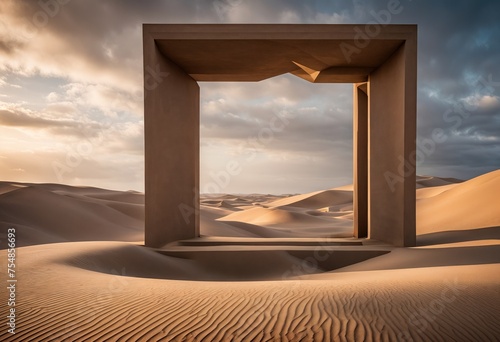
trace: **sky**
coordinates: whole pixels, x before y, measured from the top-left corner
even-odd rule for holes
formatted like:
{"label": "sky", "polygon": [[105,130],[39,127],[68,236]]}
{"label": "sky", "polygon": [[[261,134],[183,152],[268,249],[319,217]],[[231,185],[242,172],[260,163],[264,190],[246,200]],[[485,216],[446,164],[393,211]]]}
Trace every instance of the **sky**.
{"label": "sky", "polygon": [[[253,0],[32,0],[1,0],[0,5],[0,180],[92,186],[122,190],[144,191],[142,23],[265,23],[366,24],[418,24],[418,62],[417,145],[420,152],[417,167],[417,174],[467,179],[500,168],[500,2],[463,0],[423,1],[401,0],[351,1]],[[200,192],[300,194],[352,183],[352,84],[312,84],[291,75],[282,75],[258,83],[201,83],[201,143]],[[238,175],[216,187],[217,177],[232,161],[239,161],[241,169]],[[274,117],[280,118],[284,124],[282,130],[269,132],[266,128]],[[445,134],[439,139],[432,139],[436,128]],[[394,4],[398,12],[383,16]]]}

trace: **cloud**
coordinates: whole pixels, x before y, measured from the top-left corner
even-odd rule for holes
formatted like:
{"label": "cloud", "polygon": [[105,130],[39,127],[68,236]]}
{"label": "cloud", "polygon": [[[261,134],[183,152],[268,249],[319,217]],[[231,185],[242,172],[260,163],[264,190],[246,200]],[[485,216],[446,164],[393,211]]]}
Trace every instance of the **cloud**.
{"label": "cloud", "polygon": [[45,128],[60,127],[69,126],[74,124],[74,122],[65,120],[60,120],[48,119],[38,116],[32,114],[26,111],[20,110],[10,110],[4,109],[0,111],[0,124],[8,126],[20,127],[37,128]]}
{"label": "cloud", "polygon": [[101,129],[101,124],[97,122],[93,122],[86,120],[78,120],[50,116],[50,112],[42,113],[37,113],[25,108],[18,106],[12,106],[6,107],[5,104],[3,110],[0,106],[0,125],[15,127],[25,129],[38,129],[47,131],[49,134],[70,136],[80,138],[84,138],[95,135],[95,132]]}
{"label": "cloud", "polygon": [[8,79],[4,76],[0,76],[0,87],[9,87],[19,89],[23,88],[21,86],[16,84],[10,83],[5,79]]}
{"label": "cloud", "polygon": [[[224,141],[228,144],[245,144],[250,145],[248,141],[254,139],[265,141],[270,140],[266,137],[272,134],[273,140],[272,144],[252,144],[253,148],[258,145],[262,150],[269,151],[276,150],[297,153],[305,152],[309,153],[323,150],[335,143],[339,143],[352,146],[352,101],[350,97],[351,85],[317,85],[306,82],[293,76],[280,76],[272,79],[260,82],[255,87],[251,85],[231,84],[225,87],[219,86],[204,95],[205,99],[202,103],[201,132],[204,140],[213,140]],[[223,90],[227,88],[227,95]]]}
{"label": "cloud", "polygon": [[467,97],[462,100],[467,106],[469,108],[474,109],[480,111],[484,111],[488,112],[492,111],[496,111],[500,109],[500,102],[498,96],[486,95],[481,95],[475,94],[477,95],[472,95]]}
{"label": "cloud", "polygon": [[[92,120],[70,102],[51,103],[40,111],[34,111],[26,108],[21,105],[0,105],[0,127],[4,128],[2,135],[5,151],[11,151],[14,147],[17,151],[22,146],[33,151],[42,152],[48,149],[67,151],[67,149],[82,150],[84,155],[90,150],[94,154],[98,153],[104,156],[111,154],[115,157],[119,156],[124,160],[140,158],[142,161],[144,148],[143,121],[113,120],[104,121]],[[141,184],[138,188],[142,188]]]}
{"label": "cloud", "polygon": [[72,154],[71,150],[65,151],[43,150],[29,151],[31,150],[6,151],[0,148],[0,168],[2,172],[2,180],[33,182],[43,182],[62,183],[75,185],[94,186],[111,189],[132,190],[144,191],[144,172],[142,158],[138,157],[125,159],[116,157],[111,154],[93,153],[82,156]]}
{"label": "cloud", "polygon": [[143,91],[137,91],[132,93],[102,84],[73,82],[67,84],[62,87],[62,92],[57,95],[72,103],[88,109],[94,108],[111,117],[119,115],[120,112],[124,112],[137,115],[138,117],[143,115],[143,108],[142,104],[143,96]]}

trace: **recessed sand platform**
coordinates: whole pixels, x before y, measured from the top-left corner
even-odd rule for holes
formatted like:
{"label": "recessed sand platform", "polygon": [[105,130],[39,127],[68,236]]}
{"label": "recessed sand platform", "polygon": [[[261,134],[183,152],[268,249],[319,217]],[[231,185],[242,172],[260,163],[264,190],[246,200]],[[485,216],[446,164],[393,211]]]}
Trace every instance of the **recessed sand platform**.
{"label": "recessed sand platform", "polygon": [[[361,262],[371,258],[390,253],[394,246],[367,239],[297,238],[235,238],[207,237],[195,239],[182,240],[154,250],[161,254],[171,257],[190,260],[201,266],[209,273],[209,277],[201,280],[286,280],[310,274],[327,272]],[[195,280],[200,280],[198,275]]]}

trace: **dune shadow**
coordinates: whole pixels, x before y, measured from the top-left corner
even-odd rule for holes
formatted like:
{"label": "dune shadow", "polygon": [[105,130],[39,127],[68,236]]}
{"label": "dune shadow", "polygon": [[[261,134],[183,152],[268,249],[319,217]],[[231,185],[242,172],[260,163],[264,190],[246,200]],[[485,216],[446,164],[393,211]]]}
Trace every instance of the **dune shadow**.
{"label": "dune shadow", "polygon": [[354,272],[384,270],[409,269],[413,269],[435,267],[439,267],[477,265],[500,264],[500,244],[497,245],[475,246],[462,246],[452,247],[448,246],[441,248],[400,248],[393,251],[390,254],[371,259],[364,262],[333,271],[335,272]]}
{"label": "dune shadow", "polygon": [[274,248],[251,250],[239,249],[228,250],[223,247],[219,250],[180,251],[170,255],[137,245],[123,245],[123,246],[86,251],[58,261],[63,264],[94,272],[131,277],[160,279],[202,281],[256,281],[285,280],[306,275],[326,272],[391,252],[389,250],[367,251],[348,250],[322,251],[315,249],[286,250],[278,247]]}
{"label": "dune shadow", "polygon": [[175,257],[161,254],[143,246],[130,245],[82,253],[60,261],[60,263],[85,270],[108,274],[141,278],[199,281],[248,281],[283,280],[292,275],[299,275],[310,273],[325,272],[317,265],[304,269],[301,265],[302,260],[291,255],[285,251],[263,251],[259,253],[246,253],[226,254],[214,253],[185,257]]}
{"label": "dune shadow", "polygon": [[496,226],[492,227],[488,227],[473,229],[448,231],[417,235],[417,246],[426,246],[449,243],[453,243],[471,241],[485,240],[494,239],[500,239],[500,226]]}

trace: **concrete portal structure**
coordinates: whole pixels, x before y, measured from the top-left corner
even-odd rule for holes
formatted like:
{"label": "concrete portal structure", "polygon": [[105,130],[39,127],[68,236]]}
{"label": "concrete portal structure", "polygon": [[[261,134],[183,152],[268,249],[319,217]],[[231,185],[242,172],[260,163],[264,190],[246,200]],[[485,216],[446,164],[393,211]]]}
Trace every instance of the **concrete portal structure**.
{"label": "concrete portal structure", "polygon": [[414,246],[416,237],[415,222],[415,168],[407,167],[414,164],[416,153],[416,95],[417,29],[416,25],[335,25],[211,24],[144,24],[143,29],[145,108],[146,235],[145,244],[151,247],[160,247],[170,242],[199,237],[199,88],[197,81],[256,82],[286,73],[290,73],[307,81],[317,83],[354,83],[354,236],[361,238],[366,236],[397,246]]}

